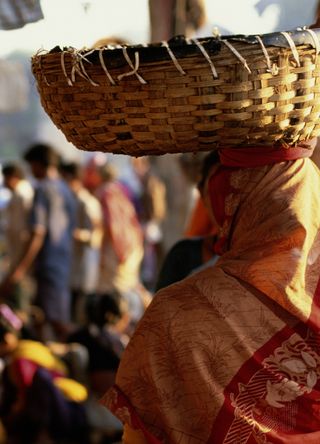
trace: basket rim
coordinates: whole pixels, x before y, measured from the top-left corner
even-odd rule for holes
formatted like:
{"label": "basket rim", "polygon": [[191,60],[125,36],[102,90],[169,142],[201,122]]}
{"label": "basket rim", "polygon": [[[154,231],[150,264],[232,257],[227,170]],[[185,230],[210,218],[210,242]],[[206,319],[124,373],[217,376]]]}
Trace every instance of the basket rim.
{"label": "basket rim", "polygon": [[99,53],[103,52],[104,57],[107,57],[111,68],[120,68],[128,63],[123,55],[124,49],[131,59],[137,51],[139,55],[140,64],[172,60],[172,54],[169,53],[173,50],[175,58],[180,58],[192,56],[199,54],[201,45],[210,56],[219,53],[222,47],[224,42],[237,42],[252,45],[262,44],[266,47],[290,48],[308,45],[320,52],[320,28],[311,29],[306,27],[302,27],[290,31],[276,32],[261,34],[253,34],[247,35],[243,34],[210,36],[198,38],[187,38],[182,35],[175,36],[169,40],[155,43],[126,45],[109,45],[97,48],[87,48],[77,49],[73,47],[64,47],[56,46],[48,51],[40,51],[33,56],[32,61],[52,54],[71,53],[76,53],[83,56],[92,63],[99,63]]}

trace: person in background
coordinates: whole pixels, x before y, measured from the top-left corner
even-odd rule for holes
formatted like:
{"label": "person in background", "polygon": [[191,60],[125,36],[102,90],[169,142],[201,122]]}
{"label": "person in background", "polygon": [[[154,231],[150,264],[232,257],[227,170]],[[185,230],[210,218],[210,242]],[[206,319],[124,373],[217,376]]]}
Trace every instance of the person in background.
{"label": "person in background", "polygon": [[57,167],[59,163],[59,157],[51,146],[44,144],[34,144],[25,153],[25,159],[30,165],[33,175],[38,180],[31,210],[30,240],[19,261],[8,275],[2,285],[2,291],[6,291],[15,284],[21,282],[32,265],[34,265],[34,273],[37,286],[36,293],[36,302],[44,312],[48,327],[52,327],[52,333],[56,339],[63,339],[70,328],[70,295],[69,284],[72,255],[73,236],[76,214],[76,205],[74,197],[65,182],[60,178]]}
{"label": "person in background", "polygon": [[60,172],[72,191],[75,197],[77,206],[76,213],[76,221],[73,236],[74,240],[73,245],[71,275],[72,309],[72,316],[74,321],[78,323],[84,323],[86,315],[85,312],[86,301],[89,295],[95,292],[98,279],[99,265],[99,254],[101,245],[102,233],[102,215],[101,206],[97,198],[93,195],[83,186],[82,179],[82,170],[80,165],[76,163],[64,163],[60,165]]}
{"label": "person in background", "polygon": [[205,204],[201,195],[198,195],[195,204],[188,221],[186,228],[184,232],[184,236],[189,238],[196,236],[204,236],[210,234],[208,233],[214,234],[217,232],[216,228],[213,224]]}
{"label": "person in background", "polygon": [[[7,265],[11,269],[15,269],[25,250],[30,237],[30,228],[29,224],[30,214],[34,193],[33,187],[25,178],[24,172],[21,166],[15,163],[11,163],[4,166],[2,171],[4,182],[4,186],[8,188],[11,193],[11,197],[5,211],[5,235],[7,256],[9,260]],[[29,309],[31,294],[31,282],[29,276],[24,279],[23,283],[17,283],[8,296],[8,303],[16,309],[22,312]]]}
{"label": "person in background", "polygon": [[194,201],[196,197],[195,188],[196,183],[190,181],[181,167],[180,155],[176,154],[168,154],[161,156],[157,156],[155,166],[155,170],[165,185],[166,189],[166,216],[162,223],[162,231],[163,237],[161,243],[165,255],[173,245],[183,236],[187,221],[194,205]]}
{"label": "person in background", "polygon": [[218,257],[214,250],[214,245],[217,239],[217,229],[209,207],[204,194],[207,179],[209,175],[211,168],[219,162],[219,156],[217,151],[212,151],[202,160],[202,169],[199,181],[197,187],[199,191],[199,198],[201,202],[201,206],[197,204],[192,218],[193,222],[190,226],[189,231],[189,236],[186,236],[174,244],[167,254],[165,258],[159,273],[156,286],[156,291],[173,283],[182,280],[190,274],[199,271],[204,267],[213,265],[217,261]]}
{"label": "person in background", "polygon": [[102,182],[101,176],[99,172],[100,167],[105,164],[106,160],[106,156],[102,153],[98,152],[98,153],[91,154],[84,164],[83,168],[82,177],[82,182],[84,187],[90,192],[94,194],[97,189],[101,186]]}
{"label": "person in background", "polygon": [[121,37],[117,36],[107,36],[99,39],[93,43],[92,47],[97,48],[101,48],[109,46],[111,47],[115,47],[119,45],[128,45],[130,44],[128,41]]}
{"label": "person in background", "polygon": [[87,389],[81,384],[69,377],[68,368],[62,360],[53,354],[50,348],[38,341],[21,339],[20,335],[22,323],[19,317],[5,304],[0,304],[0,357],[2,364],[2,387],[0,399],[0,417],[5,427],[8,444],[24,443],[41,444],[49,442],[88,443],[88,429],[85,405],[88,396]]}
{"label": "person in background", "polygon": [[150,301],[150,295],[141,283],[140,276],[140,270],[143,257],[143,232],[137,216],[136,210],[124,190],[124,186],[117,181],[118,174],[116,168],[111,164],[107,162],[100,170],[103,183],[96,193],[96,195],[102,207],[103,219],[103,236],[100,259],[100,265],[99,278],[97,288],[97,292],[101,294],[106,293],[111,293],[116,290],[124,296],[127,300],[131,314],[133,323],[137,322],[143,314],[145,308]]}
{"label": "person in background", "polygon": [[88,420],[91,427],[100,436],[109,436],[110,442],[116,442],[120,441],[123,428],[119,420],[97,402],[104,392],[114,384],[115,376],[123,351],[128,342],[129,338],[127,334],[127,329],[130,322],[130,317],[127,303],[119,293],[114,292],[111,294],[94,294],[88,301],[87,314],[87,324],[79,328],[68,337],[67,342],[72,345],[79,344],[87,349],[88,357],[88,364],[87,369],[88,377],[89,397],[86,404]]}
{"label": "person in background", "polygon": [[3,167],[2,171],[4,182],[4,186],[10,190],[11,194],[11,198],[7,208],[7,225],[6,229],[7,237],[7,247],[9,255],[10,265],[12,266],[16,265],[21,256],[30,235],[28,221],[29,221],[30,211],[34,194],[33,186],[25,179],[25,175],[21,166],[14,164],[8,164]]}
{"label": "person in background", "polygon": [[212,219],[204,202],[199,187],[199,182],[204,181],[210,167],[214,158],[218,156],[216,150],[206,155],[203,153],[184,153],[179,156],[179,164],[184,174],[189,180],[190,184],[194,184],[194,196],[193,205],[188,216],[183,234],[186,237],[203,236],[216,233],[216,229],[213,225]]}
{"label": "person in background", "polygon": [[87,310],[88,314],[88,320],[86,325],[81,327],[75,331],[68,337],[67,342],[72,343],[77,343],[85,346],[88,352],[89,360],[88,366],[90,386],[94,393],[100,397],[114,382],[115,375],[123,352],[129,340],[127,331],[130,321],[130,316],[126,300],[117,292],[112,293],[96,294],[89,299]]}
{"label": "person in background", "polygon": [[162,244],[162,223],[166,215],[166,189],[163,182],[154,172],[148,156],[144,156],[131,159],[131,163],[135,180],[131,189],[131,194],[144,235],[144,255],[141,272],[142,279],[147,288],[154,291],[155,280],[161,263],[163,259]]}

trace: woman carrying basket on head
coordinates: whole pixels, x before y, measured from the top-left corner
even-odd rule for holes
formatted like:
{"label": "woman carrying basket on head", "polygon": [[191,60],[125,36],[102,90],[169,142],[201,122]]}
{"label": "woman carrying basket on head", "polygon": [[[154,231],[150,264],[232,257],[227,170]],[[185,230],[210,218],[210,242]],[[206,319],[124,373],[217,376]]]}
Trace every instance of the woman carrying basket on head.
{"label": "woman carrying basket on head", "polygon": [[[232,36],[191,42],[178,39],[148,48],[120,47],[112,53],[108,49],[93,53],[63,51],[33,58],[33,69],[45,109],[55,122],[79,148],[137,155],[205,150],[219,145],[220,162],[213,166],[206,183],[205,197],[219,230],[214,252],[220,256],[216,264],[158,292],[145,313],[124,353],[114,386],[101,401],[125,423],[124,442],[185,444],[202,443],[224,444],[320,443],[320,284],[320,172],[310,159],[315,137],[319,136],[319,100],[320,32],[302,28],[295,31],[256,36]],[[59,102],[49,86],[51,81],[53,87],[68,84],[77,100],[77,110],[84,99],[80,117],[73,114],[74,104],[66,93],[61,95],[63,113],[55,111]],[[92,121],[92,107],[97,102],[99,89],[104,103],[107,91],[113,99],[101,113],[96,109],[97,121]],[[91,105],[83,92],[84,88],[95,88]],[[131,69],[121,73],[124,59]],[[83,55],[98,63],[83,63]],[[77,68],[84,76],[74,76]],[[100,89],[94,78],[102,81]],[[114,68],[107,59],[116,61]]]}
{"label": "woman carrying basket on head", "polygon": [[206,198],[219,229],[219,240],[215,247],[221,257],[215,265],[158,292],[139,325],[124,354],[114,386],[101,401],[125,423],[124,442],[131,443],[281,443],[320,443],[320,199],[320,172],[309,158],[315,145],[313,141],[289,148],[276,147],[221,149],[219,163],[213,166],[206,185]]}

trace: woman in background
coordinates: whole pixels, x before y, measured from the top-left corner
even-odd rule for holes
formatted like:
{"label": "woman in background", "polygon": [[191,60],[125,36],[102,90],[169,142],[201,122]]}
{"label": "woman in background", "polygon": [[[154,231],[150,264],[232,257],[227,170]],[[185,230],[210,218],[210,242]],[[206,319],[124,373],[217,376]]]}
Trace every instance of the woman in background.
{"label": "woman in background", "polygon": [[140,280],[140,270],[144,252],[143,247],[143,233],[134,207],[127,195],[122,184],[117,179],[117,172],[114,166],[109,163],[100,168],[100,172],[102,179],[102,185],[96,190],[96,195],[102,207],[103,223],[103,233],[100,260],[100,264],[99,277],[97,287],[97,292],[101,294],[116,291],[120,293],[127,300],[132,320],[134,324],[139,320],[150,300],[150,294],[143,286]]}

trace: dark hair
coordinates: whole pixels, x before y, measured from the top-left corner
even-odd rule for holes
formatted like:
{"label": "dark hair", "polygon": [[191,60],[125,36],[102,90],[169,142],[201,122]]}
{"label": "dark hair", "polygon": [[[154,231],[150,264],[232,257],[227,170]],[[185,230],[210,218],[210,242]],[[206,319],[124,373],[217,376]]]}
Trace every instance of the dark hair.
{"label": "dark hair", "polygon": [[23,170],[19,165],[15,164],[11,163],[13,164],[9,164],[5,165],[2,169],[2,173],[5,178],[16,177],[20,179],[22,179],[24,178],[24,174]]}
{"label": "dark hair", "polygon": [[92,323],[96,325],[101,328],[106,324],[115,324],[119,320],[120,320],[124,312],[126,305],[123,298],[121,294],[115,291],[111,293],[95,294],[90,296],[90,301],[87,308],[88,320]]}
{"label": "dark hair", "polygon": [[203,160],[203,162],[201,172],[201,178],[197,186],[200,191],[202,190],[204,186],[212,166],[215,164],[219,163],[219,155],[217,150],[214,150],[207,154],[207,155]]}
{"label": "dark hair", "polygon": [[36,162],[40,163],[44,167],[54,166],[58,166],[60,157],[52,147],[46,144],[39,143],[33,145],[28,148],[24,155],[24,159],[29,163]]}
{"label": "dark hair", "polygon": [[81,177],[81,167],[78,163],[74,162],[69,162],[71,163],[60,163],[59,168],[60,171],[63,176],[67,176],[67,178],[76,179],[80,179]]}

